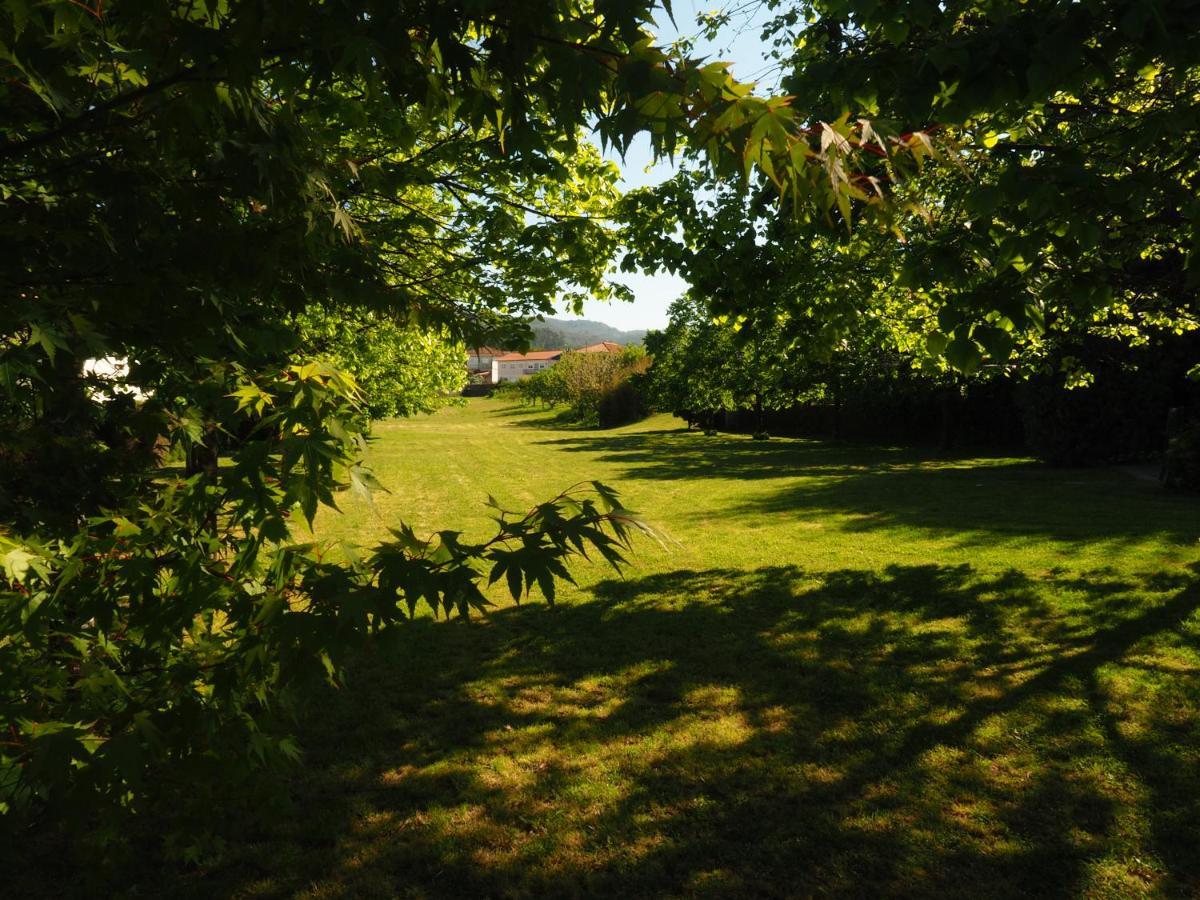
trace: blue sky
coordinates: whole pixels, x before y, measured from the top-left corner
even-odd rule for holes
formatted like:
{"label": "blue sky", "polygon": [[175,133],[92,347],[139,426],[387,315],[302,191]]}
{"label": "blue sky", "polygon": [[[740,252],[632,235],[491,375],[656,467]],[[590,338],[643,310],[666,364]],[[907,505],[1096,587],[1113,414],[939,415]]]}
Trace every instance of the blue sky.
{"label": "blue sky", "polygon": [[[686,282],[669,274],[649,275],[641,273],[621,276],[617,279],[630,287],[637,298],[631,303],[594,301],[585,304],[583,318],[600,321],[624,330],[664,327],[667,321],[667,310],[671,302],[686,290]],[[696,55],[731,61],[735,77],[743,81],[758,80],[768,87],[773,79],[766,56],[767,47],[760,42],[761,23],[768,17],[759,4],[742,0],[728,0],[725,6],[731,9],[749,8],[749,14],[735,15],[732,23],[716,42],[698,41]],[[673,168],[669,163],[654,164],[647,140],[638,137],[623,160],[612,151],[607,155],[622,168],[624,186],[628,188],[658,183],[671,175]],[[698,30],[695,25],[697,14],[721,8],[722,4],[697,0],[673,0],[675,27],[663,11],[657,16],[658,36],[663,43],[668,43],[683,35],[695,35]],[[562,313],[561,318],[576,318],[572,314]]]}

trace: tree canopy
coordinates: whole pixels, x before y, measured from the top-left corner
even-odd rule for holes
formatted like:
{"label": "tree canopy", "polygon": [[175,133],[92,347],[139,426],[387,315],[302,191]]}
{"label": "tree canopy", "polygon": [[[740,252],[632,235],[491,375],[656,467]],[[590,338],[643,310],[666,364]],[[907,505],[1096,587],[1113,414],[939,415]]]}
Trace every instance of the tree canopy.
{"label": "tree canopy", "polygon": [[[678,268],[714,302],[716,313],[747,317],[786,308],[813,319],[836,342],[837,322],[860,314],[899,313],[920,331],[930,355],[967,374],[987,366],[1077,366],[1066,347],[1082,333],[1104,334],[1136,345],[1196,328],[1200,317],[1196,302],[1196,84],[1200,51],[1190,22],[1197,8],[1191,2],[924,2],[879,3],[816,0],[778,4],[763,37],[774,41],[784,91],[802,99],[812,118],[917,124],[944,141],[939,164],[892,186],[893,231],[815,232],[777,205],[778,193],[766,178],[750,199],[727,192],[702,168],[626,201],[636,264]],[[772,289],[709,291],[753,256],[774,281]]]}

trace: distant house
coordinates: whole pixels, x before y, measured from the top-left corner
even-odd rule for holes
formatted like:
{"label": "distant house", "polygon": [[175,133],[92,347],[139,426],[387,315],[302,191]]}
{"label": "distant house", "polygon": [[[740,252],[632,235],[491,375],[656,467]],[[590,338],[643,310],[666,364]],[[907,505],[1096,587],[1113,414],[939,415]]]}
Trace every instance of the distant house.
{"label": "distant house", "polygon": [[563,350],[548,350],[544,351],[532,351],[528,353],[509,353],[493,358],[491,365],[491,383],[515,382],[552,366],[560,359],[564,352]]}
{"label": "distant house", "polygon": [[602,341],[602,342],[579,348],[573,352],[588,353],[616,353],[621,351],[623,347],[619,344],[611,341]]}
{"label": "distant house", "polygon": [[[514,382],[551,367],[568,351],[562,350],[544,350],[525,353],[508,353],[494,357],[491,363],[491,383]],[[620,345],[609,340],[570,351],[580,353],[616,353],[623,349]]]}
{"label": "distant house", "polygon": [[467,368],[469,376],[490,372],[494,357],[505,355],[505,350],[489,346],[467,349]]}

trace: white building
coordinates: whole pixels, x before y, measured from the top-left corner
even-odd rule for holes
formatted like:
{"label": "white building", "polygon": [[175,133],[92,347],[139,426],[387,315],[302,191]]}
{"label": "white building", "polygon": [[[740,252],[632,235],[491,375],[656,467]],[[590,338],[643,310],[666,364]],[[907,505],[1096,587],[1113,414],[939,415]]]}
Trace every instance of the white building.
{"label": "white building", "polygon": [[559,350],[548,350],[546,351],[532,351],[528,353],[509,353],[494,358],[492,362],[491,377],[492,384],[499,384],[505,382],[514,382],[551,367],[560,359],[565,351]]}
{"label": "white building", "polygon": [[89,387],[89,394],[95,399],[107,400],[118,395],[127,394],[131,395],[138,401],[144,401],[147,396],[139,387],[127,383],[129,368],[127,359],[110,356],[96,359],[86,359],[83,366],[83,376],[93,382],[99,382],[100,386],[94,384]]}
{"label": "white building", "polygon": [[467,366],[468,378],[473,382],[487,382],[490,378],[493,360],[497,357],[506,354],[503,350],[489,346],[483,346],[468,349],[466,362]]}

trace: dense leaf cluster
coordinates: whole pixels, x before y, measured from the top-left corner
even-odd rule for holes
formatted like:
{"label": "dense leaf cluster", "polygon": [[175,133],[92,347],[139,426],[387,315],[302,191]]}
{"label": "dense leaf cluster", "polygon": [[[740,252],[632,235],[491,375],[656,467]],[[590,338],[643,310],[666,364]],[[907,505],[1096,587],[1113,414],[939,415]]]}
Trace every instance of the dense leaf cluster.
{"label": "dense leaf cluster", "polygon": [[395,317],[369,310],[359,311],[354,317],[314,306],[301,315],[298,322],[302,345],[316,355],[326,359],[367,387],[364,396],[365,412],[372,419],[430,413],[455,400],[467,381],[465,344],[450,338],[444,330],[422,329],[399,322]]}
{"label": "dense leaf cluster", "polygon": [[793,319],[782,313],[754,318],[735,318],[718,312],[720,302],[694,289],[671,305],[668,327],[648,334],[645,343],[655,362],[649,372],[647,392],[654,407],[685,419],[690,426],[714,427],[726,412],[743,409],[753,412],[762,432],[763,413],[836,397],[845,384],[864,380],[877,371],[914,366],[913,358],[905,355],[887,328],[864,318],[840,325],[834,320],[823,323],[825,331],[818,333],[809,319]]}
{"label": "dense leaf cluster", "polygon": [[[119,833],[120,815],[162,804],[180,818],[207,810],[261,766],[296,754],[285,727],[290,703],[314,677],[336,679],[345,656],[371,633],[426,606],[442,613],[481,607],[480,580],[492,573],[519,596],[535,587],[549,598],[569,556],[592,547],[615,563],[631,522],[606,488],[590,499],[575,492],[500,523],[491,542],[470,546],[448,533],[420,542],[396,522],[398,540],[351,564],[302,536],[341,490],[378,488],[359,460],[367,414],[410,413],[450,386],[459,337],[519,338],[519,314],[544,310],[564,292],[604,296],[615,237],[601,222],[615,195],[615,168],[575,138],[613,74],[574,47],[576,3],[538,8],[239,3],[28,4],[14,0],[0,6],[0,311],[0,735],[0,812],[46,816],[103,839]],[[613,31],[584,24],[582,38],[616,46],[644,20],[640,5],[630,4]],[[415,349],[432,363],[433,380],[414,382],[391,362]],[[331,359],[364,378],[361,386],[349,375],[314,358]]]}
{"label": "dense leaf cluster", "polygon": [[[621,148],[645,130],[658,153],[688,145],[724,174],[764,173],[800,210],[848,218],[851,201],[884,215],[887,173],[928,152],[930,138],[840,118],[828,124],[803,118],[786,98],[758,98],[721,64],[697,61],[651,40],[647,0],[440,3],[205,0],[0,3],[0,467],[0,532],[5,573],[0,588],[0,804],[5,812],[90,811],[63,820],[85,830],[115,811],[144,808],[156,797],[189,797],[192,810],[255,765],[296,752],[278,726],[285,699],[315,671],[335,679],[347,648],[423,603],[441,612],[479,607],[484,568],[517,594],[535,584],[548,597],[567,557],[592,546],[612,562],[631,522],[599,486],[601,506],[568,494],[518,520],[502,519],[494,541],[470,546],[448,531],[429,544],[402,529],[363,563],[333,564],[328,550],[295,537],[343,487],[376,488],[358,457],[366,415],[411,411],[446,382],[411,384],[389,372],[385,354],[355,341],[359,328],[399,351],[411,339],[442,362],[452,341],[517,345],[528,336],[520,322],[561,300],[627,296],[607,278],[622,234],[607,223],[616,210],[616,168],[579,137],[588,127]],[[328,360],[363,375],[361,386]]]}
{"label": "dense leaf cluster", "polygon": [[[427,606],[442,613],[481,607],[485,579],[550,596],[567,558],[591,548],[616,563],[634,524],[605,487],[592,500],[569,493],[521,517],[500,516],[493,540],[471,544],[449,530],[423,541],[396,522],[394,541],[344,563],[297,536],[343,488],[377,488],[358,458],[367,415],[416,410],[449,382],[407,383],[354,338],[370,332],[397,353],[416,340],[442,370],[455,341],[521,344],[523,319],[567,300],[627,295],[607,277],[624,242],[626,267],[665,266],[685,272],[706,315],[684,310],[678,331],[690,334],[680,363],[722,366],[735,379],[698,397],[689,383],[661,388],[674,408],[708,410],[746,398],[760,410],[813,379],[811,368],[878,334],[928,370],[976,373],[1031,358],[1068,366],[1067,340],[1085,331],[1132,339],[1195,327],[1197,53],[1193,2],[810,0],[781,5],[772,33],[789,68],[789,96],[759,97],[722,65],[654,44],[647,0],[324,2],[320,0],[130,0],[42,4],[8,0],[0,4],[0,646],[0,802],[6,812],[88,810],[100,818],[172,793],[205,808],[203,791],[296,750],[279,724],[285,701],[313,676],[336,679],[345,655],[368,634]],[[645,131],[656,153],[684,152],[696,165],[655,193],[619,199],[614,166],[580,136],[588,129],[620,148]],[[891,229],[848,230],[863,214]],[[766,364],[786,352],[798,368]]]}
{"label": "dense leaf cluster", "polygon": [[940,162],[893,188],[893,232],[864,228],[837,237],[799,224],[767,177],[749,199],[729,193],[704,170],[685,172],[672,183],[626,198],[633,263],[680,270],[717,314],[745,320],[784,314],[806,341],[816,335],[833,351],[850,323],[861,316],[895,324],[894,333],[930,370],[948,366],[966,375],[1001,369],[1060,371],[1073,386],[1090,378],[1079,344],[1094,336],[1135,346],[1156,344],[1200,327],[1197,288],[1198,93],[1200,46],[1193,26],[1196,3],[1090,0],[1074,3],[971,0],[943,3],[914,0],[884,4],[851,0],[800,0],[778,4],[763,37],[774,40],[785,91],[803,98],[814,119],[864,118],[924,125],[943,142]]}

